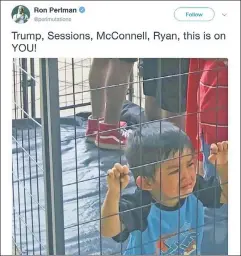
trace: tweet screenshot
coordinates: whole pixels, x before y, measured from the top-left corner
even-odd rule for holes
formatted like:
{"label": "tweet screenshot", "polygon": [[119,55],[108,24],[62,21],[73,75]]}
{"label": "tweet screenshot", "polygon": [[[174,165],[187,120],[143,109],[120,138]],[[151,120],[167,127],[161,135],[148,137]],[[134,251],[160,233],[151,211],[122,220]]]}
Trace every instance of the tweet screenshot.
{"label": "tweet screenshot", "polygon": [[240,255],[240,1],[1,1],[1,220],[1,255]]}

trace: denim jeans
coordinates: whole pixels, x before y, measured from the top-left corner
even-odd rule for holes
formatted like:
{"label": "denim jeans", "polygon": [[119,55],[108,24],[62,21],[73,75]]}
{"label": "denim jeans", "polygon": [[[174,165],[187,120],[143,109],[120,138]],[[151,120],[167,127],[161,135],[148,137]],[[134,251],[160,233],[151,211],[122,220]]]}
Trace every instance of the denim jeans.
{"label": "denim jeans", "polygon": [[[209,208],[205,208],[204,212],[205,216],[204,223],[204,230],[203,239],[201,247],[201,255],[228,255],[228,205],[224,205],[220,208],[213,209]],[[203,162],[204,174],[204,178],[208,178],[212,176],[216,176],[218,177],[215,166],[210,163],[208,159],[210,152],[210,145],[206,144],[202,139]]]}

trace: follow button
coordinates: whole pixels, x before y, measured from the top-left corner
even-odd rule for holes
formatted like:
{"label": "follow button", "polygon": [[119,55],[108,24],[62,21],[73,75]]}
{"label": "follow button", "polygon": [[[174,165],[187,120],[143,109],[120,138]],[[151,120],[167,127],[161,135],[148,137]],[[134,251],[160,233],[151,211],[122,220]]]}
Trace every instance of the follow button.
{"label": "follow button", "polygon": [[215,13],[213,9],[208,7],[181,7],[177,9],[176,9],[174,13],[174,17],[179,21],[210,21],[214,19]]}

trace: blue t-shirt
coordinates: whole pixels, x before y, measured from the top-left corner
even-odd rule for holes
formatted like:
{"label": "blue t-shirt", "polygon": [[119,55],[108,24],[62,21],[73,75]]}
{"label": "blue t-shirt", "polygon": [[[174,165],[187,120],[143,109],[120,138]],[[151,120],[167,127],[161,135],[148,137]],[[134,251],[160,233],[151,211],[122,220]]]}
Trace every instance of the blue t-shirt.
{"label": "blue t-shirt", "polygon": [[123,242],[129,237],[128,245],[124,253],[126,255],[148,255],[152,254],[159,255],[200,255],[200,249],[202,238],[204,222],[204,210],[203,206],[216,207],[220,207],[220,201],[221,189],[218,181],[213,177],[206,181],[201,176],[197,176],[197,182],[193,193],[185,199],[181,199],[178,205],[174,207],[167,207],[153,201],[149,192],[138,189],[131,195],[125,195],[121,198],[120,205],[120,218],[125,228],[121,234],[112,238],[118,242]]}

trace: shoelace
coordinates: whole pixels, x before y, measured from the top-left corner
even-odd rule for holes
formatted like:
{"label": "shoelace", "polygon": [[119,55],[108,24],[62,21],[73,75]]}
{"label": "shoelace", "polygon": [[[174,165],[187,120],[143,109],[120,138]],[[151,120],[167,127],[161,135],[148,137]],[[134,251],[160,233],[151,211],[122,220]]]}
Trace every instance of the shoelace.
{"label": "shoelace", "polygon": [[124,137],[128,137],[131,132],[131,130],[128,130],[124,128],[121,128],[120,130],[120,134]]}

